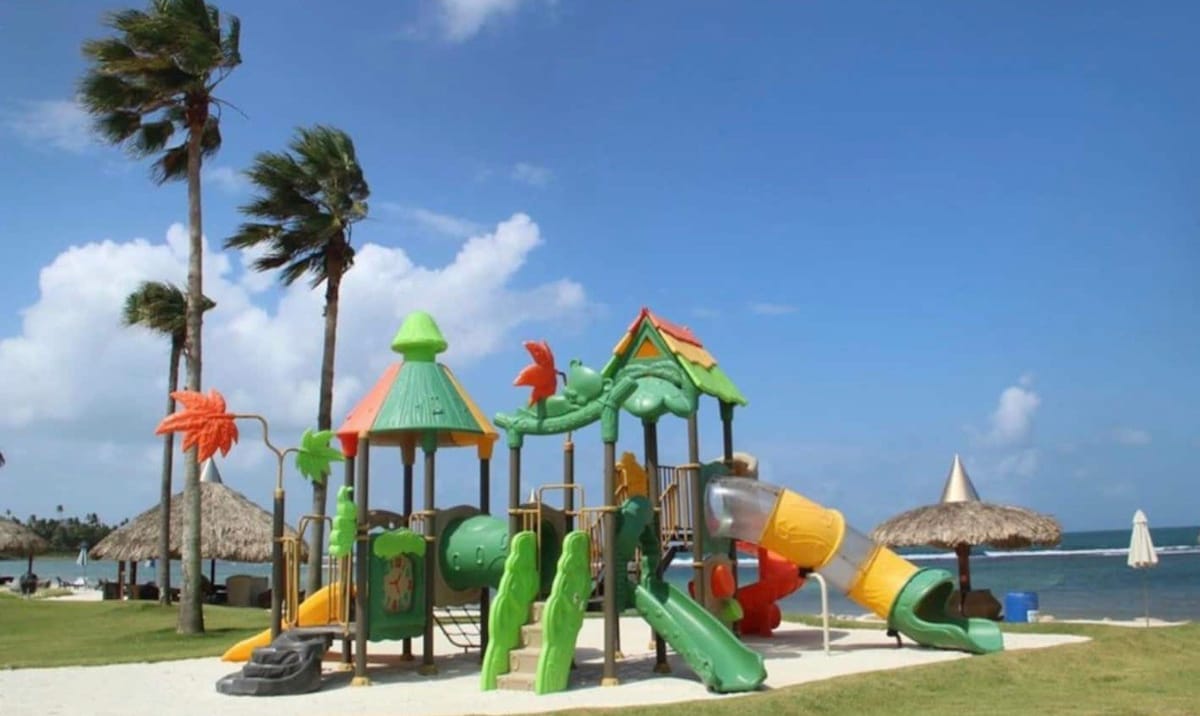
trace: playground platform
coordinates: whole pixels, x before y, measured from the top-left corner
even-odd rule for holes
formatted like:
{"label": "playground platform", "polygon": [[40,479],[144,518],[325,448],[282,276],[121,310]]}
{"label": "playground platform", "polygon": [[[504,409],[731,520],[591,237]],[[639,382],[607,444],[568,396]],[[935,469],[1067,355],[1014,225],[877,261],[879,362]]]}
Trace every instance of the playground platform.
{"label": "playground platform", "polygon": [[[5,713],[24,714],[81,713],[122,716],[160,713],[164,703],[178,716],[246,716],[404,713],[408,716],[547,712],[586,706],[605,707],[747,697],[743,695],[720,696],[709,693],[678,656],[672,655],[673,674],[653,674],[654,660],[648,625],[636,617],[621,618],[621,644],[625,658],[619,662],[620,686],[599,687],[603,619],[586,619],[579,636],[578,667],[568,691],[540,696],[516,691],[479,691],[479,654],[455,647],[440,631],[436,633],[439,674],[431,677],[417,674],[418,661],[400,661],[401,642],[372,644],[369,669],[372,686],[350,687],[352,672],[337,672],[337,651],[328,654],[322,690],[308,695],[265,698],[234,698],[218,694],[213,686],[217,679],[238,667],[214,657],[161,663],[0,671],[0,687]],[[898,649],[879,624],[865,621],[862,629],[832,629],[830,654],[824,653],[820,628],[786,623],[771,638],[747,638],[748,645],[765,656],[768,677],[764,688],[772,689],[854,673],[883,670],[971,657],[967,653],[921,648],[907,643]],[[1086,640],[1074,635],[1005,634],[1005,651],[1046,647]]]}

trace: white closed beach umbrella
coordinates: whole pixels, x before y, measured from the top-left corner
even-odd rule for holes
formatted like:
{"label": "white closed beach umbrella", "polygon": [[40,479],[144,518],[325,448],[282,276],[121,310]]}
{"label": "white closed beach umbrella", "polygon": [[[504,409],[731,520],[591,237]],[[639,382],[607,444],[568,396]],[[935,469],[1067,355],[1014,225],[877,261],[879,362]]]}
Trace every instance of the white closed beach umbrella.
{"label": "white closed beach umbrella", "polygon": [[[1148,569],[1158,564],[1158,557],[1154,547],[1148,525],[1148,521],[1143,511],[1139,509],[1134,513],[1130,545],[1127,560],[1128,566],[1137,569]],[[1148,586],[1146,574],[1143,572],[1143,586],[1146,623],[1149,627],[1149,615]]]}

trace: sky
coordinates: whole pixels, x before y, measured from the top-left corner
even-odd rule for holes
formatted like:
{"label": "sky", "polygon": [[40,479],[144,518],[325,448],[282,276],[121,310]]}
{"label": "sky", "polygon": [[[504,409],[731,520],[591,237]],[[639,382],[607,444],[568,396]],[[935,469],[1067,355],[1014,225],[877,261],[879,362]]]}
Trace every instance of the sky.
{"label": "sky", "polygon": [[[735,447],[761,459],[761,477],[838,509],[862,532],[900,511],[936,501],[955,453],[960,453],[983,499],[1054,513],[1067,530],[1124,528],[1138,507],[1158,526],[1200,523],[1200,139],[1200,64],[1193,40],[1200,7],[1193,2],[835,3],[600,2],[580,0],[426,0],[340,4],[227,0],[220,8],[241,17],[243,63],[221,87],[223,148],[204,168],[205,292],[219,304],[205,320],[204,386],[220,389],[234,411],[263,413],[284,445],[315,423],[324,292],[247,269],[254,256],[220,249],[254,191],[242,174],[258,151],[283,149],[296,127],[327,122],[352,134],[371,189],[370,216],[353,233],[359,257],[343,284],[335,398],[337,423],[393,359],[389,343],[408,311],[430,310],[451,344],[444,358],[487,414],[514,410],[529,397],[511,381],[528,360],[521,341],[546,338],[558,356],[600,367],[641,306],[693,329],[751,402],[734,416]],[[157,501],[168,345],[156,336],[119,326],[120,303],[143,280],[184,281],[187,255],[185,186],[152,184],[147,165],[97,141],[74,98],[84,39],[104,36],[103,14],[127,4],[92,0],[13,0],[0,6],[0,430],[0,508],[19,516],[96,512],[109,523],[135,515]],[[244,424],[241,441],[220,464],[227,484],[268,505],[275,469],[252,424]],[[442,451],[437,490],[441,506],[474,500],[473,456]],[[559,479],[560,440],[544,437],[527,443],[523,491]],[[372,506],[399,508],[399,458],[390,452],[373,459]],[[576,435],[578,474],[595,496],[601,473],[599,431]],[[660,428],[662,463],[686,462],[685,424],[666,418]],[[700,412],[702,458],[720,457],[720,427],[714,400]],[[307,484],[291,469],[286,482],[292,520],[309,502]],[[641,451],[640,426],[626,416],[619,449]],[[493,494],[504,495],[507,455],[494,461]]]}

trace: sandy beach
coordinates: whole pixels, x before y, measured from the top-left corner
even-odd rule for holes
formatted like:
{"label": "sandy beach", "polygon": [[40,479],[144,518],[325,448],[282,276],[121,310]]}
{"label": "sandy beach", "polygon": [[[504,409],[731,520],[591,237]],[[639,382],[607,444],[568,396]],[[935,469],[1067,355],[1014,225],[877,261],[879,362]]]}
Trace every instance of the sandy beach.
{"label": "sandy beach", "polygon": [[[159,713],[164,706],[180,716],[259,716],[266,710],[291,716],[404,713],[417,715],[488,714],[543,712],[582,706],[603,707],[740,697],[711,695],[676,655],[671,655],[672,674],[654,675],[649,627],[638,618],[621,619],[621,642],[626,656],[619,664],[620,687],[599,687],[602,634],[602,620],[587,620],[579,637],[578,666],[569,691],[543,696],[506,691],[480,692],[477,653],[464,654],[436,632],[439,673],[435,678],[417,675],[415,663],[399,661],[399,642],[371,645],[372,686],[350,687],[350,674],[338,670],[335,660],[327,661],[323,689],[313,694],[289,697],[257,698],[224,696],[215,692],[215,681],[240,666],[209,658],[147,664],[0,671],[0,702],[4,714],[34,715],[87,714],[131,716]],[[830,654],[823,653],[821,628],[785,623],[773,638],[750,638],[747,643],[765,656],[768,678],[765,687],[771,689],[855,673],[883,670],[973,657],[962,653],[921,648],[907,643],[899,649],[879,626],[864,621],[863,628],[832,629]],[[1076,636],[1038,634],[1005,634],[1006,650],[1042,648],[1087,640]],[[85,592],[66,599],[89,599]]]}

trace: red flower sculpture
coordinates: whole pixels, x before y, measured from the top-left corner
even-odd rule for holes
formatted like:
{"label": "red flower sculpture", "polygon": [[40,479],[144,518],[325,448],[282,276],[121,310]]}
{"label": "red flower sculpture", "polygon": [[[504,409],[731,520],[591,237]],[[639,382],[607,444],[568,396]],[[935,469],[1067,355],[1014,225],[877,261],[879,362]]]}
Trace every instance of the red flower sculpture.
{"label": "red flower sculpture", "polygon": [[184,408],[163,419],[156,429],[156,434],[162,435],[171,432],[183,432],[182,448],[185,452],[193,446],[197,447],[197,460],[203,462],[219,450],[224,457],[238,439],[238,430],[232,414],[226,412],[225,400],[219,392],[212,388],[207,396],[199,392],[186,390],[174,392],[170,395],[181,403]]}
{"label": "red flower sculpture", "polygon": [[553,395],[557,389],[557,372],[552,351],[545,341],[527,341],[523,344],[531,356],[534,362],[521,370],[514,381],[514,386],[526,386],[531,388],[530,405],[534,404]]}

